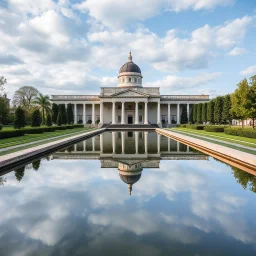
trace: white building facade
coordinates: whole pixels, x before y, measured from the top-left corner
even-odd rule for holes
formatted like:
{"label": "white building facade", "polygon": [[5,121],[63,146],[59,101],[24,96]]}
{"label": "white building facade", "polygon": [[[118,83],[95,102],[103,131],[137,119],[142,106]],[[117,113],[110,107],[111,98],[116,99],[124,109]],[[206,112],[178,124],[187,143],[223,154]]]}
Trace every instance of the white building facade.
{"label": "white building facade", "polygon": [[99,95],[52,95],[51,99],[52,103],[61,104],[65,104],[66,105],[70,103],[73,105],[74,123],[79,123],[89,124],[100,127],[105,124],[136,125],[141,125],[156,124],[161,127],[163,124],[170,126],[171,124],[180,123],[181,111],[183,105],[187,106],[188,118],[191,110],[191,105],[210,101],[209,100],[209,95],[160,95],[160,87],[143,87],[142,84],[143,77],[140,68],[133,62],[131,52],[128,57],[128,62],[123,65],[120,69],[118,77],[118,83],[117,87],[102,87]]}

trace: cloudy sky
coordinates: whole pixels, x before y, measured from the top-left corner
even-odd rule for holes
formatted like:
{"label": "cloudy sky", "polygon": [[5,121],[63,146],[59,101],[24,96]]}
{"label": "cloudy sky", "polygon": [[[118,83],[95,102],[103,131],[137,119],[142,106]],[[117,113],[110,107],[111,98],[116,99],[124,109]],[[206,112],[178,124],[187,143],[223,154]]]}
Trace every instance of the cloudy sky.
{"label": "cloudy sky", "polygon": [[36,87],[45,94],[98,94],[100,86],[116,86],[119,67],[127,61],[128,51],[132,51],[134,62],[140,66],[144,77],[143,86],[160,86],[162,94],[199,94],[206,93],[212,96],[228,93],[233,91],[240,80],[256,73],[255,51],[256,17],[256,2],[251,0],[177,0],[61,0],[0,0],[0,74],[6,77],[8,81],[6,91],[10,97],[20,86],[29,85]]}

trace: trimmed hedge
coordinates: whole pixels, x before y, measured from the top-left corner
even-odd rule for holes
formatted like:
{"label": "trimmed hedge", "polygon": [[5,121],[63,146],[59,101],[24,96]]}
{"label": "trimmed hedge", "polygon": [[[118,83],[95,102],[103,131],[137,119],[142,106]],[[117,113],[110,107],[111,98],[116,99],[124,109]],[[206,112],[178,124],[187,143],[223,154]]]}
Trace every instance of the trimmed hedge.
{"label": "trimmed hedge", "polygon": [[204,127],[206,126],[202,125],[186,125],[186,128],[191,129],[200,130],[204,130]]}
{"label": "trimmed hedge", "polygon": [[225,134],[237,136],[252,138],[256,138],[256,130],[246,129],[229,128],[225,128],[224,131]]}
{"label": "trimmed hedge", "polygon": [[0,139],[15,137],[22,136],[24,135],[24,130],[13,130],[9,131],[1,131],[0,134]]}
{"label": "trimmed hedge", "polygon": [[185,124],[178,124],[177,127],[186,128],[188,126]]}
{"label": "trimmed hedge", "polygon": [[224,127],[212,126],[205,126],[204,129],[205,131],[210,132],[224,132]]}

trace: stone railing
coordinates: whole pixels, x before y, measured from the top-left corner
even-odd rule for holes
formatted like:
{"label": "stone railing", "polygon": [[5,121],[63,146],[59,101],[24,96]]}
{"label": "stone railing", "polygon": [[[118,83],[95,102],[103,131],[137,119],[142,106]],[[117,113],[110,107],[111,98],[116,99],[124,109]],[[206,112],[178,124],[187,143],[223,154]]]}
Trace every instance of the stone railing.
{"label": "stone railing", "polygon": [[99,96],[95,95],[52,95],[51,98],[52,101],[100,101]]}
{"label": "stone railing", "polygon": [[[160,94],[159,88],[145,87],[147,88],[143,87],[145,88],[130,88],[130,89],[134,91],[138,91],[138,92],[155,96],[159,96]],[[124,88],[113,87],[109,88],[101,88],[101,92],[100,95],[103,96],[109,96],[113,94],[119,93],[123,91],[125,91],[129,88]]]}
{"label": "stone railing", "polygon": [[186,101],[184,100],[189,101],[187,100],[192,101],[206,101],[210,100],[209,97],[209,95],[161,95],[161,100],[179,101]]}

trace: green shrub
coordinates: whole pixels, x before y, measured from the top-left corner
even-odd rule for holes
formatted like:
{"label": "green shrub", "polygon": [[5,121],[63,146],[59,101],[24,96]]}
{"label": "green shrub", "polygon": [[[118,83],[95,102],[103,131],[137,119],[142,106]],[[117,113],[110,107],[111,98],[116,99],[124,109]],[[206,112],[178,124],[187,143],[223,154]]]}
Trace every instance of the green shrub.
{"label": "green shrub", "polygon": [[66,127],[65,125],[66,129],[73,129],[75,127],[72,125],[67,125]]}
{"label": "green shrub", "polygon": [[14,137],[22,136],[24,135],[24,131],[22,130],[9,130],[11,131],[5,130],[7,131],[3,130],[5,131],[0,131],[0,139],[2,139]]}
{"label": "green shrub", "polygon": [[177,127],[186,128],[187,125],[185,124],[178,124]]}
{"label": "green shrub", "polygon": [[92,122],[92,120],[88,120],[87,123],[87,124],[91,124]]}
{"label": "green shrub", "polygon": [[224,127],[214,126],[205,126],[204,129],[205,131],[210,132],[224,132]]}
{"label": "green shrub", "polygon": [[52,117],[50,113],[47,114],[46,125],[49,127],[53,126],[52,125]]}
{"label": "green shrub", "polygon": [[36,109],[32,114],[32,118],[31,127],[40,127],[41,123],[41,115],[39,109]]}
{"label": "green shrub", "polygon": [[225,134],[237,136],[252,138],[256,138],[256,130],[249,129],[233,128],[225,128],[224,130]]}
{"label": "green shrub", "polygon": [[25,126],[25,111],[20,107],[18,107],[15,111],[15,117],[14,122],[13,124],[15,129],[19,129]]}
{"label": "green shrub", "polygon": [[83,128],[85,126],[81,124],[76,124],[78,125],[73,125],[74,128]]}
{"label": "green shrub", "polygon": [[66,126],[55,126],[55,129],[58,130],[63,130],[67,129]]}
{"label": "green shrub", "polygon": [[44,132],[45,128],[26,128],[21,130],[25,131],[24,132],[24,134],[39,134]]}
{"label": "green shrub", "polygon": [[186,128],[191,129],[200,130],[204,130],[204,127],[206,126],[202,125],[186,125]]}
{"label": "green shrub", "polygon": [[3,127],[1,123],[0,125],[0,129],[1,131]]}

